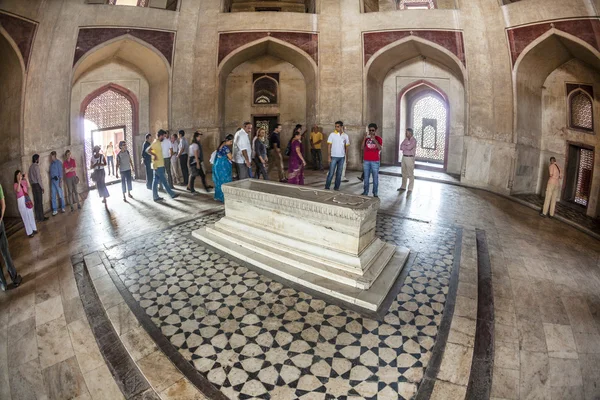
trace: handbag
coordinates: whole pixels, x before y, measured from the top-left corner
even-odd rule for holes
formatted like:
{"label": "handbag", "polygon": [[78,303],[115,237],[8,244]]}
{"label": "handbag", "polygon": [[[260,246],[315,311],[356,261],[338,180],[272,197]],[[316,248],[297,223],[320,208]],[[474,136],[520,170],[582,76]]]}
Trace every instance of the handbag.
{"label": "handbag", "polygon": [[290,156],[291,152],[291,148],[292,140],[290,140],[285,150],[285,156]]}
{"label": "handbag", "polygon": [[80,180],[78,176],[77,175],[73,177],[74,184],[77,185],[80,183]]}
{"label": "handbag", "polygon": [[95,182],[97,181],[97,178],[96,173],[97,169],[94,169],[91,175],[91,177],[90,175],[92,181]]}
{"label": "handbag", "polygon": [[27,192],[23,187],[21,183],[21,188],[23,191],[25,199],[25,204],[28,209],[32,209],[34,206],[32,201]]}

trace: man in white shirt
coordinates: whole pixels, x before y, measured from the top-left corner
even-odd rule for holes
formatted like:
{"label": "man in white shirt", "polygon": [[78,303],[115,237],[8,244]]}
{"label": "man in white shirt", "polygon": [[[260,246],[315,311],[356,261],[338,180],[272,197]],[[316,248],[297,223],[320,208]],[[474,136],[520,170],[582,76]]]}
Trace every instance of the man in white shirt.
{"label": "man in white shirt", "polygon": [[168,183],[171,189],[174,189],[173,178],[171,168],[171,160],[172,150],[173,146],[171,140],[169,140],[169,136],[167,135],[166,139],[161,142],[162,152],[164,161],[164,165],[167,175],[168,179]]}
{"label": "man in white shirt", "polygon": [[338,191],[341,184],[343,167],[346,160],[349,143],[349,137],[344,131],[343,121],[337,121],[335,124],[335,131],[330,134],[328,138],[328,160],[330,165],[325,187],[326,191],[330,189],[331,182],[335,173],[335,179],[334,190]]}
{"label": "man in white shirt", "polygon": [[233,144],[234,151],[233,152],[233,158],[237,168],[239,180],[251,178],[252,177],[251,170],[251,158],[252,149],[249,135],[252,129],[252,124],[249,122],[245,122],[242,129],[238,130],[235,134]]}

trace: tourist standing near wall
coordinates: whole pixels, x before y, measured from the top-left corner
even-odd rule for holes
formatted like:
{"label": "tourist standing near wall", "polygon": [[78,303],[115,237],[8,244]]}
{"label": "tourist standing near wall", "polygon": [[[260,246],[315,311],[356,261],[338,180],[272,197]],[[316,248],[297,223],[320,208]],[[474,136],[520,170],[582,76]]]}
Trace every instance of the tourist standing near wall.
{"label": "tourist standing near wall", "polygon": [[56,151],[52,151],[50,154],[51,161],[50,166],[50,173],[52,216],[57,215],[57,203],[56,198],[58,195],[60,202],[61,213],[65,213],[65,204],[63,191],[62,187],[63,169],[63,163],[57,160]]}
{"label": "tourist standing near wall", "polygon": [[47,221],[49,218],[44,216],[43,201],[43,196],[44,190],[42,186],[42,179],[39,167],[39,158],[40,158],[38,154],[34,154],[32,157],[32,165],[30,166],[28,174],[32,189],[34,198],[34,206],[35,214],[37,222]]}
{"label": "tourist standing near wall", "polygon": [[20,170],[16,170],[14,178],[14,186],[13,188],[16,195],[19,212],[23,221],[26,232],[29,238],[33,238],[37,231],[33,209],[33,205],[29,195],[29,186],[24,176]]}
{"label": "tourist standing near wall", "polygon": [[414,186],[414,173],[415,159],[417,144],[416,140],[413,135],[413,130],[409,127],[406,131],[406,137],[401,144],[400,149],[403,153],[401,164],[402,176],[402,185],[397,191],[404,191],[407,187],[407,181],[409,181],[408,186],[408,191],[411,192]]}
{"label": "tourist standing near wall", "polygon": [[559,185],[559,181],[561,178],[561,173],[560,169],[556,163],[555,157],[550,157],[549,173],[549,177],[547,185],[544,204],[542,212],[541,211],[540,216],[544,217],[549,214],[550,217],[553,217],[555,213],[555,207],[558,196]]}
{"label": "tourist standing near wall", "polygon": [[82,209],[79,202],[79,196],[77,191],[76,174],[76,161],[71,156],[70,150],[65,151],[65,161],[64,159],[63,164],[65,175],[65,180],[67,191],[67,200],[70,205],[71,211],[74,211],[74,204],[76,203],[78,209]]}
{"label": "tourist standing near wall", "polygon": [[330,134],[328,138],[328,160],[330,165],[325,187],[326,191],[330,189],[331,182],[335,173],[335,179],[334,190],[339,190],[341,184],[343,167],[346,161],[347,155],[347,151],[349,144],[349,139],[348,135],[344,133],[344,126],[342,121],[337,121],[335,124],[335,131]]}

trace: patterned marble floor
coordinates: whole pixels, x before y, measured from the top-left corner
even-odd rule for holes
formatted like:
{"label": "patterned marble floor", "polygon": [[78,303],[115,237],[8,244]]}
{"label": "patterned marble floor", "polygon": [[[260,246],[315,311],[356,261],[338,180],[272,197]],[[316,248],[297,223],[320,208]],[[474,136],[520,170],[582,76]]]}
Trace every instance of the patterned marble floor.
{"label": "patterned marble floor", "polygon": [[190,236],[191,232],[222,217],[222,213],[217,213],[164,230],[162,234],[148,235],[112,248],[106,252],[115,270],[135,299],[184,357],[214,385],[230,398],[301,399],[350,398],[409,399],[415,394],[429,360],[443,312],[454,255],[456,232],[454,228],[382,215],[378,217],[377,234],[384,240],[409,247],[418,255],[410,268],[403,286],[382,321],[365,318],[357,313],[288,287],[204,248]]}
{"label": "patterned marble floor", "polygon": [[[590,230],[595,233],[600,234],[600,219],[590,217],[586,215],[583,209],[579,210],[573,207],[564,204],[559,201],[556,205],[556,214]],[[535,194],[522,194],[520,195],[514,195],[514,197],[535,205],[539,207],[543,207],[544,199],[542,196]]]}

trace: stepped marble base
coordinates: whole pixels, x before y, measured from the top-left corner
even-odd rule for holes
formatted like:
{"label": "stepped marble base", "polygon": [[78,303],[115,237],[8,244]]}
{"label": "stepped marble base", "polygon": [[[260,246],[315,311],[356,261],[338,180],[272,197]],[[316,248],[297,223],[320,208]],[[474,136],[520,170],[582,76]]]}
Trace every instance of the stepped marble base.
{"label": "stepped marble base", "polygon": [[252,179],[228,183],[222,186],[225,197],[225,217],[214,224],[192,233],[195,237],[211,246],[235,257],[295,283],[375,312],[386,297],[405,264],[410,250],[386,243],[375,236],[376,217],[379,206],[379,199]]}
{"label": "stepped marble base", "polygon": [[249,240],[246,236],[235,236],[219,229],[214,224],[203,228],[192,233],[194,237],[214,248],[268,272],[300,285],[362,308],[372,311],[377,311],[386,297],[406,263],[410,250],[386,244],[391,252],[386,263],[368,289],[349,285],[341,282],[353,278],[347,275],[340,275],[339,272],[322,265],[322,269],[325,273],[298,268],[299,263],[305,262],[303,253],[293,252],[288,249],[277,248],[266,245],[262,242]]}

